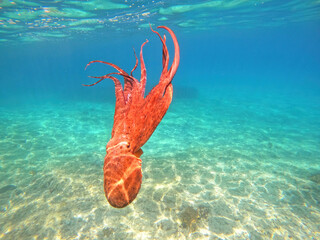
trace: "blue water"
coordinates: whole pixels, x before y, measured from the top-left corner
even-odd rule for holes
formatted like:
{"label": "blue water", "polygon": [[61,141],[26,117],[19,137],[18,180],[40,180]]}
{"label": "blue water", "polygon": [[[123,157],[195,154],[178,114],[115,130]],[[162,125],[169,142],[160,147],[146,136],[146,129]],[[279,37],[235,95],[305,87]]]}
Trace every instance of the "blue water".
{"label": "blue water", "polygon": [[[319,239],[320,205],[320,5],[317,1],[190,1],[143,1],[52,1],[46,3],[39,1],[6,1],[0,3],[0,239]],[[98,76],[114,71],[103,64],[95,64],[84,70],[90,60],[101,60],[115,63],[129,72],[135,63],[132,47],[138,51],[146,38],[150,41],[144,48],[144,58],[146,63],[148,91],[157,84],[162,70],[162,48],[160,40],[149,28],[149,22],[152,26],[165,25],[173,29],[179,41],[181,57],[179,68],[173,81],[174,90],[172,103],[166,115],[150,139],[143,147],[142,163],[143,181],[138,197],[127,207],[121,210],[110,207],[104,195],[102,170],[105,147],[111,136],[115,101],[113,81],[105,80],[91,88],[80,85],[93,83],[89,75]],[[169,36],[167,40],[172,61],[173,47]],[[140,75],[138,67],[134,74],[137,79]]]}

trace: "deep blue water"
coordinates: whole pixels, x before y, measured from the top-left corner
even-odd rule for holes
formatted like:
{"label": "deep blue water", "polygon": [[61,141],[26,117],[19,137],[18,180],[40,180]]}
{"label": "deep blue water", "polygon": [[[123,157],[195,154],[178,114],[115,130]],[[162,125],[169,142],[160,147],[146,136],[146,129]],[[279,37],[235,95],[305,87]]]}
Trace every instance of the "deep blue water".
{"label": "deep blue water", "polygon": [[[320,50],[319,43],[320,39],[319,22],[312,23],[306,22],[271,28],[239,29],[231,28],[203,32],[195,30],[191,33],[183,33],[181,29],[176,29],[181,49],[181,62],[175,82],[175,86],[186,86],[201,89],[203,85],[216,86],[222,85],[260,87],[268,87],[280,90],[285,89],[289,91],[296,89],[317,91],[319,87],[320,65]],[[1,45],[1,77],[2,81],[1,96],[2,101],[13,98],[17,101],[23,101],[36,97],[41,99],[62,94],[71,97],[85,98],[93,94],[97,100],[109,96],[113,99],[112,82],[103,83],[93,89],[84,89],[81,84],[90,82],[86,75],[97,75],[106,73],[111,70],[101,65],[91,66],[84,72],[84,68],[90,60],[103,60],[117,64],[129,72],[135,63],[132,47],[139,51],[140,45],[146,38],[150,39],[144,50],[144,55],[147,67],[149,89],[155,85],[159,78],[161,71],[161,44],[156,35],[147,30],[138,36],[128,38],[122,36],[106,37],[87,41],[79,39],[23,44]],[[135,70],[135,76],[139,78],[139,70]],[[101,88],[111,89],[105,91],[101,94]]]}
{"label": "deep blue water", "polygon": [[[318,239],[320,216],[320,37],[319,3],[315,1],[197,1],[173,2],[159,1],[94,1],[58,1],[54,2],[0,1],[0,162],[0,239],[286,239]],[[111,62],[130,72],[135,62],[132,47],[138,52],[146,38],[150,41],[144,48],[148,91],[157,84],[162,70],[162,48],[160,40],[148,27],[149,22],[154,27],[162,24],[171,28],[177,36],[180,47],[180,66],[173,81],[174,91],[172,103],[165,117],[143,149],[142,161],[143,183],[137,199],[125,209],[114,209],[106,201],[103,190],[103,160],[112,129],[115,99],[113,81],[105,80],[91,88],[80,85],[94,83],[87,75],[98,76],[114,71],[109,67],[96,63],[84,70],[87,63],[93,59]],[[172,62],[173,50],[171,38],[167,35],[167,41]],[[139,79],[139,65],[133,76]]]}

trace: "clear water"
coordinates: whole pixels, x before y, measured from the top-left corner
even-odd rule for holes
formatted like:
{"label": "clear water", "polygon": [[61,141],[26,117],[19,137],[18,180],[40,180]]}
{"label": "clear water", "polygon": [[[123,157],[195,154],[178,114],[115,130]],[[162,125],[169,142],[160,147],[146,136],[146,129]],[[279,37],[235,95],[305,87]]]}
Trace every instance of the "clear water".
{"label": "clear water", "polygon": [[[2,0],[0,7],[0,239],[320,239],[320,6],[320,2],[313,0],[278,1],[274,0],[258,1],[237,0],[227,1],[49,1],[14,1]],[[174,94],[172,103],[165,117],[144,147],[142,156],[143,182],[138,198],[125,209],[113,209],[106,201],[103,190],[103,159],[112,128],[114,108],[114,87],[112,82],[106,80],[91,88],[81,86],[93,82],[87,75],[101,75],[111,72],[110,68],[96,64],[84,71],[85,64],[95,59],[113,62],[130,72],[135,62],[132,47],[138,50],[145,39],[149,39],[144,52],[148,76],[147,88],[151,89],[158,81],[161,71],[161,44],[157,36],[149,30],[149,22],[152,26],[165,25],[175,30],[181,49],[181,63],[173,82]],[[169,49],[172,57],[173,48],[168,38]],[[139,78],[138,69],[134,76]]]}

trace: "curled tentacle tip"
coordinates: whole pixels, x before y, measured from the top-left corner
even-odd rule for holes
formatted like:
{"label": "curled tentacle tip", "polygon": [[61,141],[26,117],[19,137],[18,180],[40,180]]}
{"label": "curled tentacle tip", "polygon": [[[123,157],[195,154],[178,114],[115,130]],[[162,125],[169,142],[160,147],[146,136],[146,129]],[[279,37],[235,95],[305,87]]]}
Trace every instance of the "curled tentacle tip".
{"label": "curled tentacle tip", "polygon": [[[152,32],[156,32],[155,31],[152,27],[152,24],[149,23],[150,28]],[[154,24],[153,23],[153,25],[154,25]],[[158,27],[157,26],[157,28],[158,28]]]}

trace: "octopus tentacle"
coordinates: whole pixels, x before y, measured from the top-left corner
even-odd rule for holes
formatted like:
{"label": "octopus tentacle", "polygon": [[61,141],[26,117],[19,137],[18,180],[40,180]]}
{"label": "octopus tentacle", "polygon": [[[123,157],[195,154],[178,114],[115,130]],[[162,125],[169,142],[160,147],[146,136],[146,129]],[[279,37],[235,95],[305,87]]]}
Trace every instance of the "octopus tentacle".
{"label": "octopus tentacle", "polygon": [[111,73],[111,75],[116,74],[114,75],[119,75],[125,78],[125,80],[131,82],[133,84],[137,84],[139,83],[138,80],[131,76],[126,74],[114,72],[115,73]]}
{"label": "octopus tentacle", "polygon": [[[123,91],[122,86],[119,80],[116,78],[112,76],[109,75],[114,74],[116,73],[111,73],[101,77],[88,76],[92,78],[99,78],[101,79],[96,82],[92,84],[88,85],[81,84],[84,86],[93,86],[105,79],[110,79],[114,82],[115,86],[116,105],[116,110],[122,108],[125,104],[125,100]],[[115,114],[116,116],[116,113]]]}
{"label": "octopus tentacle", "polygon": [[130,95],[131,92],[133,88],[133,84],[134,85],[131,79],[125,78],[124,79],[125,81],[124,86],[124,91],[125,101],[128,102]]}
{"label": "octopus tentacle", "polygon": [[144,61],[143,56],[143,48],[146,43],[148,43],[148,40],[147,40],[141,45],[140,56],[141,73],[141,78],[140,82],[141,90],[142,97],[144,97],[145,92],[146,78],[146,70]]}
{"label": "octopus tentacle", "polygon": [[[125,82],[125,92],[131,92],[133,88],[137,88],[135,87],[139,86],[139,81],[133,77],[128,75],[125,75],[121,73],[113,73],[111,74],[115,74],[123,77]],[[132,86],[128,86],[129,84]],[[127,85],[127,89],[126,88]]]}
{"label": "octopus tentacle", "polygon": [[105,64],[110,66],[114,68],[120,72],[121,73],[125,75],[128,75],[129,76],[125,71],[116,65],[111,63],[99,60],[93,60],[95,61],[91,61],[86,65],[85,69],[85,71],[87,67],[93,63],[97,63],[96,62]]}
{"label": "octopus tentacle", "polygon": [[[81,84],[84,86],[93,86],[97,84],[107,78],[111,79],[108,77],[113,74],[118,74],[116,73],[111,73],[107,74],[103,76],[88,76],[88,77],[93,78],[97,78],[101,79],[96,82],[92,84],[87,85],[85,84]],[[121,87],[121,84],[119,80],[118,79],[114,79],[116,80],[114,81],[116,85],[120,85]]]}
{"label": "octopus tentacle", "polygon": [[[116,72],[112,72],[114,73],[110,73],[103,76],[89,76],[87,77],[94,78],[100,78],[100,80],[92,84],[88,85],[82,84],[84,86],[93,86],[112,75],[119,75],[124,77],[125,81],[127,81],[131,83],[132,84],[137,84],[138,82],[138,80],[131,76]],[[121,84],[119,80],[117,78],[117,82],[118,80],[120,84]]]}
{"label": "octopus tentacle", "polygon": [[[165,65],[167,61],[168,63],[167,59],[169,59],[169,56],[168,51],[166,54],[164,47],[163,48],[162,56],[163,55],[162,61],[163,69],[165,69]],[[163,41],[165,45],[166,40],[166,36],[164,33],[163,37]]]}
{"label": "octopus tentacle", "polygon": [[[130,108],[130,103],[132,102],[132,98],[135,97],[141,96],[141,88],[138,80],[133,77],[128,75],[124,75],[121,73],[112,73],[118,75],[125,77],[124,78],[126,82],[127,81],[130,83],[127,83],[127,88],[125,88],[124,93],[124,100],[126,105],[128,105],[127,108],[127,109]],[[133,86],[128,87],[128,84],[130,84]]]}
{"label": "octopus tentacle", "polygon": [[133,49],[136,61],[135,65],[131,71],[130,75],[133,76],[133,73],[136,68],[137,68],[138,64],[138,58],[136,54],[134,47]]}
{"label": "octopus tentacle", "polygon": [[168,86],[171,82],[177,70],[179,63],[180,57],[179,50],[180,52],[179,47],[176,36],[175,35],[172,30],[164,26],[160,26],[156,28],[163,28],[168,31],[171,36],[173,40],[175,52],[174,59],[169,71],[167,69],[169,60],[169,56],[167,47],[165,41],[166,43],[166,37],[162,38],[158,32],[151,29],[152,31],[158,35],[163,45],[163,62],[164,66],[160,79],[159,84],[154,87],[150,92],[146,98],[146,101],[152,101],[151,99],[163,97],[165,94]]}
{"label": "octopus tentacle", "polygon": [[[97,84],[107,78],[105,77],[101,77],[103,78],[99,78],[101,79],[92,84],[82,84],[82,86],[93,86]],[[95,77],[89,76],[91,78],[97,78],[99,77]]]}
{"label": "octopus tentacle", "polygon": [[175,53],[172,65],[171,66],[169,72],[168,80],[171,82],[178,68],[180,59],[180,50],[178,42],[176,37],[173,31],[169,28],[165,26],[159,26],[156,28],[162,28],[168,31],[171,36],[173,40],[174,45]]}
{"label": "octopus tentacle", "polygon": [[[119,80],[116,78],[112,76],[108,76],[105,78],[108,78],[114,81],[115,85],[116,104],[116,110],[122,108],[125,104],[124,94],[122,88],[122,86]],[[116,113],[115,114],[116,116]]]}
{"label": "octopus tentacle", "polygon": [[[129,77],[124,77],[124,91],[125,101],[128,102],[130,95],[131,90],[132,92],[133,87],[134,83],[133,85],[132,79],[128,78]],[[137,67],[138,65],[138,58],[136,54],[135,50],[133,47],[134,55],[136,60],[135,65],[131,71],[130,74],[131,77],[133,77],[133,73]],[[137,80],[136,82],[138,82]]]}
{"label": "octopus tentacle", "polygon": [[163,68],[162,75],[166,73],[169,70],[167,70],[169,62],[169,55],[167,47],[165,43],[166,39],[166,37],[162,38],[160,34],[156,31],[152,29],[151,24],[150,26],[151,30],[158,35],[162,43],[163,47]]}

